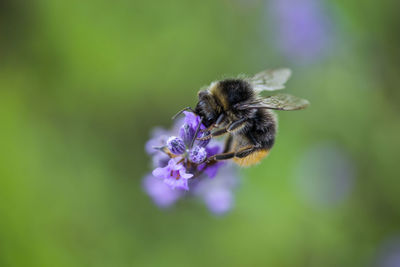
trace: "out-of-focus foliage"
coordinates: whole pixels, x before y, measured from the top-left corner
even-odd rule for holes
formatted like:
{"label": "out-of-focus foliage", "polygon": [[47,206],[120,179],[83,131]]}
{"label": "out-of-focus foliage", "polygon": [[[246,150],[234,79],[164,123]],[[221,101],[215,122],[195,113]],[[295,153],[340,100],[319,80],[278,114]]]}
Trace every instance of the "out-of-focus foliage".
{"label": "out-of-focus foliage", "polygon": [[[399,266],[400,204],[399,158],[400,148],[400,111],[399,107],[400,65],[399,4],[395,1],[299,0],[109,1],[57,1],[51,0],[21,1],[3,0],[0,6],[0,266],[348,266]],[[259,165],[242,171],[243,180],[232,212],[222,217],[212,216],[200,202],[184,201],[170,211],[159,210],[143,192],[141,179],[149,170],[149,160],[143,150],[153,125],[169,126],[171,116],[182,107],[195,104],[197,89],[215,79],[241,73],[252,74],[267,67],[291,67],[294,74],[287,86],[287,92],[309,99],[312,105],[305,111],[280,113],[279,135],[270,156]]]}

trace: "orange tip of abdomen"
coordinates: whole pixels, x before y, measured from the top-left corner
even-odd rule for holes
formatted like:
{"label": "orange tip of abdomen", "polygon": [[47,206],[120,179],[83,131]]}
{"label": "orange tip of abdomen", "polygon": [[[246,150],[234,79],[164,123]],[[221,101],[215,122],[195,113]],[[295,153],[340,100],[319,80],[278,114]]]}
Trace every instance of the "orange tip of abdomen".
{"label": "orange tip of abdomen", "polygon": [[269,154],[269,150],[264,149],[266,150],[258,150],[254,152],[243,158],[234,158],[233,161],[237,164],[242,167],[248,167],[254,165],[258,163]]}

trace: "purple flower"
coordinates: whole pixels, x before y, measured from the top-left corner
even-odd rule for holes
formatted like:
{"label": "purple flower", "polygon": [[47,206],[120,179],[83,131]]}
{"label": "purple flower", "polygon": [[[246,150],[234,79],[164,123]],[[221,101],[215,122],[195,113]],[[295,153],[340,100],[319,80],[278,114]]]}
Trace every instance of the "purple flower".
{"label": "purple flower", "polygon": [[176,155],[180,155],[184,153],[185,151],[186,150],[184,141],[181,138],[173,136],[167,140],[167,144],[166,142],[168,148],[171,152],[172,153]]}
{"label": "purple flower", "polygon": [[191,143],[194,137],[195,133],[195,129],[190,126],[190,125],[185,123],[181,128],[180,127],[179,134],[180,138],[182,138],[184,142],[184,143],[188,148]]}
{"label": "purple flower", "polygon": [[[193,139],[197,128],[200,122],[200,117],[196,115],[193,113],[185,111],[184,113],[185,115],[184,124],[181,129],[180,132],[180,137],[184,140],[186,145],[189,146]],[[200,146],[206,147],[210,141],[209,139],[207,140],[200,141],[196,140],[195,143],[196,144]],[[209,134],[209,132],[200,132],[198,136],[198,137],[202,137]],[[200,130],[202,130],[206,129],[206,128],[202,123],[200,126]]]}
{"label": "purple flower", "polygon": [[178,188],[186,190],[189,190],[188,183],[188,179],[193,177],[193,174],[187,173],[185,168],[183,164],[179,162],[181,161],[181,160],[180,156],[175,158],[171,158],[169,161],[167,166],[162,168],[160,167],[155,169],[152,173],[155,177],[164,179],[164,183],[168,185],[173,189]]}
{"label": "purple flower", "polygon": [[189,160],[194,163],[199,164],[205,161],[207,157],[207,152],[205,148],[200,146],[196,146],[192,148],[189,154]]}
{"label": "purple flower", "polygon": [[[195,129],[197,128],[197,127],[200,122],[200,117],[193,113],[191,112],[185,111],[183,112],[185,116],[184,123],[189,125],[191,127]],[[205,127],[203,125],[199,128],[201,129],[205,129]]]}
{"label": "purple flower", "polygon": [[272,18],[274,27],[276,34],[277,45],[288,58],[294,59],[295,62],[308,62],[319,57],[329,50],[330,43],[331,43],[333,34],[327,17],[319,0],[273,0],[268,2],[269,13],[267,18]]}
{"label": "purple flower", "polygon": [[[196,141],[196,144],[199,146],[205,147],[210,143],[210,139],[208,139],[206,140]],[[198,136],[198,138],[200,138],[208,135],[211,133],[208,131],[204,132],[200,132]]]}
{"label": "purple flower", "polygon": [[233,190],[237,187],[238,183],[238,178],[236,173],[236,169],[230,164],[226,164],[220,171],[218,176],[214,179],[204,179],[195,186],[194,190],[194,194],[201,198],[202,198],[209,210],[215,214],[221,215],[227,212],[232,209],[234,202]]}
{"label": "purple flower", "polygon": [[386,240],[385,240],[378,251],[376,262],[376,263],[377,264],[372,266],[389,267],[399,267],[400,265],[400,237],[398,236],[393,236]]}
{"label": "purple flower", "polygon": [[202,199],[206,204],[210,211],[216,214],[221,214],[225,213],[233,207],[233,191],[237,183],[237,179],[234,169],[231,167],[220,168],[226,166],[225,162],[207,162],[206,159],[222,151],[222,144],[213,140],[201,141],[195,139],[208,134],[201,131],[195,137],[196,129],[206,129],[204,125],[200,125],[200,117],[190,112],[184,112],[185,118],[175,123],[173,130],[169,131],[161,129],[153,130],[152,137],[146,144],[146,151],[152,157],[154,169],[152,175],[148,175],[144,178],[143,185],[145,191],[159,207],[167,207],[172,205],[184,195],[193,195]]}
{"label": "purple flower", "polygon": [[158,152],[157,151],[154,147],[159,147],[164,145],[167,140],[169,136],[169,132],[161,128],[155,128],[152,132],[151,136],[152,136],[150,140],[145,144],[145,150],[149,155],[153,155]]}
{"label": "purple flower", "polygon": [[227,212],[232,208],[233,204],[233,195],[232,191],[223,188],[219,188],[219,189],[210,191],[204,196],[204,200],[207,206],[210,210],[212,212],[216,214],[223,214]]}
{"label": "purple flower", "polygon": [[155,168],[161,166],[166,166],[168,163],[170,159],[170,157],[164,153],[158,152],[159,153],[155,153],[152,158],[152,166]]}
{"label": "purple flower", "polygon": [[169,158],[165,153],[161,153],[160,151],[155,148],[158,147],[164,146],[170,134],[170,132],[164,129],[160,128],[156,128],[152,131],[151,138],[145,145],[145,150],[148,154],[152,156],[152,162],[154,167],[160,166],[164,166],[168,163],[169,159]]}
{"label": "purple flower", "polygon": [[173,190],[161,180],[157,178],[150,174],[144,178],[143,183],[143,187],[145,191],[152,199],[156,205],[162,208],[168,207],[172,205],[183,195],[182,191],[178,190]]}
{"label": "purple flower", "polygon": [[[219,168],[223,166],[226,163],[223,161],[218,161],[213,164],[208,166],[205,165],[207,164],[201,164],[199,167],[199,169],[203,171],[209,178],[214,178],[218,172]],[[211,147],[210,146],[206,148],[207,153],[207,157],[210,157],[214,155],[219,153],[221,150],[220,146],[219,145],[215,145]]]}

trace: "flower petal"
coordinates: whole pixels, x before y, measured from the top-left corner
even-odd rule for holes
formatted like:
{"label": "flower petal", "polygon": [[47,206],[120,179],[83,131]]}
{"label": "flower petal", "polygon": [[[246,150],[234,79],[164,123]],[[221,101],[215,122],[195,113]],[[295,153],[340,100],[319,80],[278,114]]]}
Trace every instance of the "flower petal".
{"label": "flower petal", "polygon": [[152,172],[153,176],[157,177],[158,178],[167,178],[169,175],[168,171],[167,170],[166,171],[167,167],[162,168],[160,167],[158,168],[157,168]]}
{"label": "flower petal", "polygon": [[182,163],[177,163],[182,160],[182,157],[174,157],[176,158],[171,158],[168,164],[169,169],[175,171],[177,171],[183,168],[184,168]]}
{"label": "flower petal", "polygon": [[183,196],[183,195],[181,190],[173,190],[169,187],[161,180],[157,178],[150,174],[144,178],[143,183],[143,188],[146,193],[150,196],[156,205],[162,208],[166,208],[172,206],[179,198]]}
{"label": "flower petal", "polygon": [[224,189],[217,189],[219,190],[214,190],[209,192],[204,196],[204,200],[209,210],[215,214],[221,215],[227,212],[232,209],[233,203],[233,195],[231,191]]}
{"label": "flower petal", "polygon": [[209,147],[206,148],[207,154],[208,157],[212,156],[218,153],[219,153],[220,149],[221,150],[220,146],[216,145],[215,146]]}
{"label": "flower petal", "polygon": [[191,143],[194,137],[195,131],[195,129],[190,125],[186,123],[180,128],[179,133],[180,138],[182,138],[186,146],[188,147]]}
{"label": "flower petal", "polygon": [[209,178],[213,178],[217,175],[219,168],[223,166],[225,163],[221,161],[219,162],[218,162],[212,165],[207,167],[204,171],[205,175],[206,173],[208,177],[209,175]]}
{"label": "flower petal", "polygon": [[199,120],[197,115],[196,115],[192,112],[185,111],[183,112],[185,116],[185,123],[189,124],[191,127],[196,128],[198,124]]}
{"label": "flower petal", "polygon": [[164,179],[164,183],[168,185],[171,189],[179,188],[180,189],[187,190],[185,191],[189,190],[188,184],[188,180],[186,179],[178,179],[178,180],[174,178],[170,178],[168,179]]}
{"label": "flower petal", "polygon": [[188,173],[187,174],[185,169],[181,169],[180,171],[179,169],[179,173],[182,178],[187,179],[192,178],[193,176],[193,174]]}

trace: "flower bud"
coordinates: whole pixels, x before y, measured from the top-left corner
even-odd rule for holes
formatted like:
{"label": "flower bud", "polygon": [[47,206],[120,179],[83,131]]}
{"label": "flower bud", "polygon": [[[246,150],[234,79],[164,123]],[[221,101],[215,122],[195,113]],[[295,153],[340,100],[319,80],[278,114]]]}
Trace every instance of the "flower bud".
{"label": "flower bud", "polygon": [[205,148],[200,146],[196,146],[192,148],[189,154],[189,160],[194,163],[197,164],[199,164],[205,161],[207,157],[207,153]]}
{"label": "flower bud", "polygon": [[185,145],[189,147],[194,137],[195,131],[189,124],[186,123],[180,128],[179,135],[183,140]]}
{"label": "flower bud", "polygon": [[174,155],[179,155],[184,153],[186,148],[184,142],[181,138],[173,136],[167,140],[167,146],[171,153],[176,154]]}

